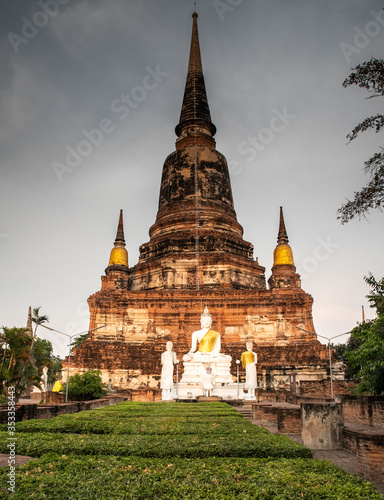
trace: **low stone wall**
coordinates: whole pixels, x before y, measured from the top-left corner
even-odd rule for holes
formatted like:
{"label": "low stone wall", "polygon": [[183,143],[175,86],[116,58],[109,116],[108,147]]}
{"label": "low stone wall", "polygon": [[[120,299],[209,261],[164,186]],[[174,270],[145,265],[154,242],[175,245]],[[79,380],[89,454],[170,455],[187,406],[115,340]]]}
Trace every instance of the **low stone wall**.
{"label": "low stone wall", "polygon": [[343,431],[343,447],[356,454],[359,474],[366,479],[377,482],[384,482],[384,433],[373,430],[355,427],[345,427]]}
{"label": "low stone wall", "polygon": [[383,409],[384,397],[357,397],[347,395],[337,398],[338,404],[321,398],[300,396],[296,399],[304,400],[300,408],[296,405],[265,401],[252,404],[252,418],[259,421],[263,424],[277,426],[280,433],[302,433],[304,444],[313,449],[339,449],[343,448],[355,454],[357,458],[359,474],[366,479],[375,482],[384,482],[384,448]]}
{"label": "low stone wall", "polygon": [[[330,380],[312,381],[302,381],[301,379],[297,393],[298,396],[311,396],[325,398],[331,398],[331,391]],[[349,394],[349,390],[357,386],[354,382],[342,380],[333,380],[333,387],[334,395]]]}
{"label": "low stone wall", "polygon": [[278,420],[278,407],[270,405],[265,405],[262,407],[261,418],[262,423],[269,423],[276,424],[277,426]]}
{"label": "low stone wall", "polygon": [[270,390],[256,389],[255,394],[257,401],[261,402],[265,402],[269,401],[274,402],[286,402],[287,400],[287,391],[283,390]]}
{"label": "low stone wall", "polygon": [[331,398],[320,397],[306,396],[297,396],[297,404],[306,403],[324,403],[333,402],[335,401]]}
{"label": "low stone wall", "polygon": [[281,408],[278,414],[278,428],[279,432],[287,434],[293,433],[294,434],[300,433],[302,429],[302,425],[301,410],[300,408]]}
{"label": "low stone wall", "polygon": [[[109,405],[116,404],[122,401],[126,400],[126,398],[119,396],[108,396],[104,398],[96,400],[81,402],[73,402],[50,405],[44,405],[30,404],[16,405],[15,414],[16,422],[33,419],[48,419],[59,415],[76,413],[81,411],[94,409]],[[0,423],[5,425],[8,421],[8,409],[7,405],[3,405],[0,408]]]}
{"label": "low stone wall", "polygon": [[345,449],[353,453],[354,454],[356,454],[357,443],[356,440],[356,432],[352,431],[350,428],[346,427],[343,428],[342,437],[342,443],[343,449]]}
{"label": "low stone wall", "polygon": [[[267,403],[256,403],[252,404],[252,419],[257,420],[262,420],[263,409],[267,404]],[[271,404],[268,404],[269,407]]]}
{"label": "low stone wall", "polygon": [[384,396],[346,396],[342,395],[337,397],[336,400],[342,404],[343,408],[344,422],[349,423],[372,426],[376,429],[384,429]]}
{"label": "low stone wall", "polygon": [[64,403],[65,401],[65,394],[63,393],[54,392],[50,391],[52,392],[46,392],[45,395],[45,403],[48,404],[57,404]]}
{"label": "low stone wall", "polygon": [[279,404],[275,403],[265,403],[257,403],[252,405],[252,417],[254,420],[258,420],[265,424],[272,424],[277,426],[279,432],[286,434],[301,432],[302,426],[300,406],[283,403]]}

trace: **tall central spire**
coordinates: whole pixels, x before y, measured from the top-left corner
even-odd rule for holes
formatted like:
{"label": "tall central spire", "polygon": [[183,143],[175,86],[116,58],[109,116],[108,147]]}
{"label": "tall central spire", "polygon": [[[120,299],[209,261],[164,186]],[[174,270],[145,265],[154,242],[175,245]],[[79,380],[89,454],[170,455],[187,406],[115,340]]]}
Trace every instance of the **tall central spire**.
{"label": "tall central spire", "polygon": [[205,137],[214,147],[214,141],[212,138],[216,132],[216,127],[212,122],[207,97],[203,73],[200,50],[197,22],[198,13],[193,13],[193,23],[188,71],[185,89],[179,124],[177,125],[175,130],[176,134],[179,138],[177,142],[177,149],[182,146],[183,140],[187,137]]}
{"label": "tall central spire", "polygon": [[253,245],[243,239],[243,229],[237,220],[232,194],[229,172],[226,159],[216,148],[214,136],[216,128],[211,120],[204,80],[201,58],[196,12],[193,17],[191,42],[187,76],[179,123],[176,127],[176,150],[169,155],[164,162],[156,221],[149,230],[150,241],[141,246],[139,262],[130,276],[131,289],[154,288],[177,288],[194,289],[218,287],[250,288],[265,288],[264,268],[253,260]]}

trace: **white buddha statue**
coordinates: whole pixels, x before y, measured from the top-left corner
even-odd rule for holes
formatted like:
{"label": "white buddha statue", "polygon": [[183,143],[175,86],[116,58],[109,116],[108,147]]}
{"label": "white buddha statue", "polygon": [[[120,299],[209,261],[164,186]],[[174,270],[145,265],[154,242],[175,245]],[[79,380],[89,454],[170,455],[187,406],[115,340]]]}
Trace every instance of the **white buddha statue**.
{"label": "white buddha statue", "polygon": [[193,332],[192,335],[191,349],[187,354],[183,356],[183,361],[207,361],[208,359],[220,356],[221,342],[221,338],[219,333],[211,329],[212,321],[212,317],[207,307],[206,306],[203,313],[201,316],[201,329]]}
{"label": "white buddha statue", "polygon": [[161,376],[160,388],[162,389],[162,400],[172,400],[173,376],[174,370],[174,366],[177,362],[177,358],[176,354],[173,350],[172,352],[173,344],[170,340],[166,344],[166,350],[161,355],[161,363],[162,367]]}
{"label": "white buddha statue", "polygon": [[[212,317],[206,306],[201,317],[201,329],[192,333],[191,347],[189,352],[183,356],[183,366],[184,370],[180,384],[182,388],[186,393],[189,387],[194,390],[195,395],[201,395],[201,388],[205,394],[212,394],[212,391],[217,391],[219,387],[234,383],[230,372],[231,364],[231,356],[221,353],[221,334],[211,329],[212,321]],[[183,383],[187,386],[183,388]]]}
{"label": "white buddha statue", "polygon": [[256,387],[257,389],[257,372],[256,368],[257,360],[257,353],[253,352],[253,342],[247,342],[246,347],[247,351],[243,352],[241,356],[241,362],[243,367],[246,371],[246,377],[245,388],[248,389],[248,393],[245,399],[256,399],[255,392]]}

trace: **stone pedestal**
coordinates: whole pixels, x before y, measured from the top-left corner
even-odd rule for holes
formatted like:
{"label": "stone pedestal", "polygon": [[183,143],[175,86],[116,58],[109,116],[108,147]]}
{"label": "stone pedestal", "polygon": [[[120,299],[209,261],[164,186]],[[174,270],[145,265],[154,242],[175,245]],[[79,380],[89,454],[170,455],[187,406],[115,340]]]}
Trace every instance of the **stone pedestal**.
{"label": "stone pedestal", "polygon": [[[191,360],[184,359],[184,372],[178,387],[177,396],[176,395],[176,383],[173,392],[175,398],[182,399],[196,399],[204,396],[204,391],[202,385],[202,377],[206,371],[207,367],[210,367],[214,376],[213,383],[212,397],[219,397],[223,399],[230,400],[238,399],[238,389],[237,384],[234,380],[230,372],[231,362],[231,356],[226,355],[210,356],[206,356],[196,353]],[[239,396],[244,399],[243,386],[244,384],[240,384]]]}
{"label": "stone pedestal", "polygon": [[325,450],[342,449],[342,441],[343,419],[342,408],[340,404],[334,403],[301,403],[303,429],[302,427],[302,434],[303,444],[311,449],[320,450]]}
{"label": "stone pedestal", "polygon": [[221,402],[222,400],[222,398],[218,396],[199,396],[197,399],[198,402]]}
{"label": "stone pedestal", "polygon": [[195,356],[191,361],[185,360],[183,361],[184,367],[184,372],[181,379],[181,384],[200,384],[200,376],[205,366],[210,366],[215,378],[215,385],[230,384],[234,383],[230,372],[231,364],[231,356],[225,355],[220,355],[215,357],[206,356],[199,359]]}
{"label": "stone pedestal", "polygon": [[[212,393],[212,397],[220,397],[224,400],[231,400],[244,399],[245,397],[244,390],[243,392],[244,384],[243,383],[239,384],[239,398],[238,395],[238,390],[237,383],[233,382],[235,383],[229,384],[215,384]],[[176,384],[174,384],[174,388],[172,394],[174,399],[189,400],[195,400],[199,398],[204,396],[203,390],[201,385],[198,381],[197,383],[185,384],[180,382],[178,385],[178,390],[176,390]]]}

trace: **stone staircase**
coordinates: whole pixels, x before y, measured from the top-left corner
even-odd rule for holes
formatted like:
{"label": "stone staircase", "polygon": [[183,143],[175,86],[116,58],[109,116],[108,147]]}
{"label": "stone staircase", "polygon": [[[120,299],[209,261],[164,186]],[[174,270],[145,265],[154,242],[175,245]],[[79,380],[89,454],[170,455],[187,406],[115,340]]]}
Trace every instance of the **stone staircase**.
{"label": "stone staircase", "polygon": [[246,418],[250,419],[251,421],[252,417],[252,408],[251,404],[244,404],[241,406],[235,406],[236,410]]}

